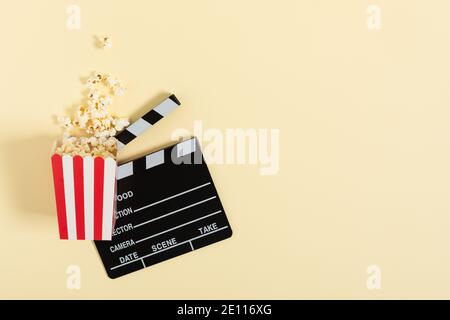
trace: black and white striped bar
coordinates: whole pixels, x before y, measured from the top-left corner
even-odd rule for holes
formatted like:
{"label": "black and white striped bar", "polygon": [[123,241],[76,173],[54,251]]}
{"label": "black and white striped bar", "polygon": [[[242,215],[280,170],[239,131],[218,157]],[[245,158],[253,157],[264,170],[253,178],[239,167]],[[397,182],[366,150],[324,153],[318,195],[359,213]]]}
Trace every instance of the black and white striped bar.
{"label": "black and white striped bar", "polygon": [[175,109],[181,104],[180,102],[174,94],[172,94],[143,116],[136,121],[130,125],[123,131],[119,133],[116,137],[118,145],[118,150],[121,150],[122,148],[159,121],[166,116]]}
{"label": "black and white striped bar", "polygon": [[120,180],[129,176],[133,175],[136,169],[133,169],[133,167],[138,166],[142,170],[145,165],[145,170],[147,170],[157,166],[163,164],[167,161],[171,161],[178,165],[178,161],[174,162],[175,158],[182,158],[190,154],[194,154],[194,160],[189,162],[200,164],[204,160],[201,158],[196,162],[201,154],[195,154],[197,148],[197,142],[195,138],[191,138],[175,145],[172,149],[170,157],[166,155],[166,151],[163,149],[147,155],[141,159],[146,161],[131,161],[127,163],[120,165],[117,170],[117,180]]}
{"label": "black and white striped bar", "polygon": [[166,260],[176,257],[230,237],[232,233],[231,228],[208,168],[203,159],[198,139],[192,138],[126,163],[119,165],[117,173],[117,196],[116,221],[113,233],[112,241],[96,241],[97,248],[109,277],[116,278]]}

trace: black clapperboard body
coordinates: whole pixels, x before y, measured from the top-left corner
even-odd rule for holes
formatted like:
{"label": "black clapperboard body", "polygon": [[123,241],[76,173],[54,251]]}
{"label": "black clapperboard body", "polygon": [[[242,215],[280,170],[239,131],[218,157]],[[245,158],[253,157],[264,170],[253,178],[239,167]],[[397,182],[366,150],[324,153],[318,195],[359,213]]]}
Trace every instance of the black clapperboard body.
{"label": "black clapperboard body", "polygon": [[109,277],[116,278],[228,238],[233,234],[207,166],[204,160],[197,138],[187,140],[118,166],[116,217],[112,241],[96,241],[95,243]]}

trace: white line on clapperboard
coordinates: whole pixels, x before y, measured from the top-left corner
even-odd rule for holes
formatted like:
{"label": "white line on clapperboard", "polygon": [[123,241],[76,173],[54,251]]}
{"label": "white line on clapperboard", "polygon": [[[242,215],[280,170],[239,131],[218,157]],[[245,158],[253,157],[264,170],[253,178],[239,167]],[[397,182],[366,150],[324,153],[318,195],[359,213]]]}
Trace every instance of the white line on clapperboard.
{"label": "white line on clapperboard", "polygon": [[221,210],[219,210],[217,211],[212,213],[190,221],[185,223],[169,229],[142,239],[136,241],[136,243],[139,243],[144,241],[155,237],[168,232],[175,230],[179,228],[190,224],[198,221],[209,217],[217,214],[221,212]]}
{"label": "white line on clapperboard", "polygon": [[208,183],[203,184],[174,195],[158,201],[142,207],[134,210],[134,212],[140,211],[155,205],[166,201],[182,195],[190,192],[201,188],[211,184],[211,182],[206,182]]}
{"label": "white line on clapperboard", "polygon": [[193,251],[193,247],[191,241],[193,241],[203,237],[220,231],[224,229],[228,228],[228,225],[223,227],[215,230],[205,234],[195,237],[185,241],[169,247],[149,254],[139,258],[138,260],[133,260],[110,268],[110,270],[114,270],[115,269],[134,262],[141,260],[142,263],[145,267],[145,264],[143,260],[144,259],[148,257],[159,253],[173,248],[187,243],[189,242]]}
{"label": "white line on clapperboard", "polygon": [[143,225],[147,224],[166,217],[176,213],[182,211],[200,204],[211,200],[216,198],[216,196],[214,196],[200,201],[198,202],[184,207],[170,212],[163,215],[147,221],[141,223],[133,226],[133,228],[139,227]]}

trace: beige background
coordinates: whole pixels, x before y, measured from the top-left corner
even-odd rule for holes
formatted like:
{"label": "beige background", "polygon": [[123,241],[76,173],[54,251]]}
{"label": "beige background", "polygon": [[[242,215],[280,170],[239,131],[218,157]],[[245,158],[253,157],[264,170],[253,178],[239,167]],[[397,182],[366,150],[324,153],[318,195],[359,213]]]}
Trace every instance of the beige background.
{"label": "beige background", "polygon": [[[405,0],[281,1],[239,0],[147,1],[8,1],[2,0],[0,14],[1,57],[0,62],[1,111],[0,124],[0,298],[450,298],[450,200],[450,89],[450,2],[446,0],[419,1]],[[115,280],[108,279],[92,242],[64,242],[58,240],[49,156],[52,142],[60,133],[52,118],[78,103],[82,99],[80,79],[96,69],[118,76],[128,87],[126,96],[115,101],[115,112],[123,116],[141,114],[149,102],[172,90],[184,106],[130,147],[121,158],[129,158],[170,142],[170,133],[177,128],[192,129],[194,120],[201,120],[206,128],[280,128],[280,172],[273,176],[261,176],[257,165],[212,165],[210,169],[235,233],[231,239]],[[373,32],[366,27],[366,8],[371,3],[381,6],[382,30]],[[66,7],[73,2],[81,7],[81,30],[66,29]],[[382,290],[368,290],[366,268],[374,263],[382,269]],[[81,267],[81,290],[66,289],[66,267],[75,264]],[[105,52],[94,47],[95,34],[111,36],[114,48]]]}

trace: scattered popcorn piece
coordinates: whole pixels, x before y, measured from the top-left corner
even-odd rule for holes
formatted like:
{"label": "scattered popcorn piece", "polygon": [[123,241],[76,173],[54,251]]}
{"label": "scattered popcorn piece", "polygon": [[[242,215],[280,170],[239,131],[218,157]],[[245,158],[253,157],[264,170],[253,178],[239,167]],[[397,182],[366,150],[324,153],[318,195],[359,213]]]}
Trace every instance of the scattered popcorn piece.
{"label": "scattered popcorn piece", "polygon": [[109,75],[108,75],[105,77],[105,81],[110,88],[111,88],[118,84],[118,81],[116,79]]}
{"label": "scattered popcorn piece", "polygon": [[62,127],[66,129],[73,127],[73,125],[71,119],[69,117],[65,117],[59,116],[57,119],[58,124]]}
{"label": "scattered popcorn piece", "polygon": [[111,49],[112,47],[112,42],[110,38],[111,37],[103,37],[102,42],[103,48],[106,49]]}
{"label": "scattered popcorn piece", "polygon": [[98,91],[94,89],[90,91],[88,96],[90,101],[95,102],[97,102],[99,99],[100,95]]}
{"label": "scattered popcorn piece", "polygon": [[99,101],[99,103],[103,106],[101,107],[106,107],[111,105],[112,103],[112,99],[111,97],[107,95],[107,96],[102,97]]}
{"label": "scattered popcorn piece", "polygon": [[123,87],[119,86],[115,86],[114,88],[113,86],[113,92],[115,96],[123,96],[125,92],[125,89]]}

